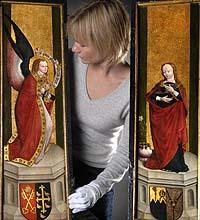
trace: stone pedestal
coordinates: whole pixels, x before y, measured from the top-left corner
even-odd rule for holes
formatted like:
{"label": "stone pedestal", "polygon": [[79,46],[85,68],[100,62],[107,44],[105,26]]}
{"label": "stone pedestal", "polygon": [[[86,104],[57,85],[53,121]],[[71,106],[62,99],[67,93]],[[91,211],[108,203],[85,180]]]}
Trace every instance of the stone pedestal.
{"label": "stone pedestal", "polygon": [[62,220],[67,219],[67,206],[65,202],[66,195],[65,184],[65,176],[64,157],[64,153],[63,149],[56,145],[52,144],[42,160],[37,164],[31,167],[27,167],[16,163],[10,162],[5,162],[4,165],[4,209],[3,207],[4,215],[4,220],[24,220],[25,218],[21,213],[20,207],[19,184],[23,183],[27,184],[34,183],[34,184],[47,182],[50,183],[52,208],[50,214],[46,219],[49,220]]}
{"label": "stone pedestal", "polygon": [[185,154],[185,161],[189,168],[189,171],[184,173],[183,172],[179,173],[170,172],[159,170],[151,170],[144,167],[141,161],[139,161],[138,180],[138,219],[146,220],[150,220],[155,219],[151,214],[150,207],[150,190],[149,192],[151,186],[174,188],[179,188],[183,189],[183,213],[179,220],[197,220],[197,210],[198,212],[197,203],[197,156],[191,153],[187,152]]}

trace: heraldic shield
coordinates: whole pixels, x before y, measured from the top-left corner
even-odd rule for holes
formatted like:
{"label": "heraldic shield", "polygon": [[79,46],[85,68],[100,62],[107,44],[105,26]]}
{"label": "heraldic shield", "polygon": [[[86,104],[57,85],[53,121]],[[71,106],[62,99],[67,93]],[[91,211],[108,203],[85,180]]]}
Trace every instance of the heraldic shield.
{"label": "heraldic shield", "polygon": [[37,220],[46,219],[49,215],[51,211],[52,204],[51,197],[50,183],[26,183],[28,184],[21,183],[20,185],[19,183],[20,202],[20,206],[21,212],[24,217],[29,220]]}
{"label": "heraldic shield", "polygon": [[176,220],[180,218],[183,212],[183,189],[179,188],[173,188],[161,187],[153,186],[151,187],[150,188],[150,207],[151,213],[156,219],[161,220]]}

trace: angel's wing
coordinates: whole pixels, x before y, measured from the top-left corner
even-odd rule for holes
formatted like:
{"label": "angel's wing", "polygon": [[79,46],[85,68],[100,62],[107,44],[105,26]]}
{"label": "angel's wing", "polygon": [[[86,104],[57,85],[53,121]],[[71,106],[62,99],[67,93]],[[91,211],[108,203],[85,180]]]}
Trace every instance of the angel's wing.
{"label": "angel's wing", "polygon": [[7,75],[9,83],[15,90],[19,91],[23,82],[24,78],[24,77],[21,70],[20,66],[22,62],[22,61],[18,55],[15,52],[9,41],[8,40],[7,51]]}
{"label": "angel's wing", "polygon": [[[15,89],[19,91],[23,82],[24,78],[30,74],[29,65],[30,58],[34,56],[34,53],[32,48],[28,40],[18,26],[6,15],[4,15],[4,29],[6,34],[8,38],[8,42],[7,49],[8,47],[7,54],[7,74],[10,85]],[[14,41],[11,36],[8,26],[12,26],[14,31],[15,37],[16,40]]]}

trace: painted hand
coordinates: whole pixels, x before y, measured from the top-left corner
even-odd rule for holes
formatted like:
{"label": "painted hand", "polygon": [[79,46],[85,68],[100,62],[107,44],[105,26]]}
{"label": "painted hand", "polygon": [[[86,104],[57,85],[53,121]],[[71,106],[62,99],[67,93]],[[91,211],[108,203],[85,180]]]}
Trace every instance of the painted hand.
{"label": "painted hand", "polygon": [[44,89],[46,88],[41,88],[40,92],[42,96],[44,94],[46,90]]}
{"label": "painted hand", "polygon": [[170,85],[168,86],[166,85],[164,86],[166,90],[172,94],[175,92],[174,88]]}
{"label": "painted hand", "polygon": [[89,185],[85,185],[85,186],[79,188],[74,191],[76,192],[72,194],[68,197],[69,201],[69,208],[72,209],[72,213],[76,213],[87,210],[88,209],[92,207],[96,202],[97,201],[94,188]]}
{"label": "painted hand", "polygon": [[161,98],[161,101],[168,103],[172,101],[174,99],[172,98],[167,97],[169,96],[165,96]]}

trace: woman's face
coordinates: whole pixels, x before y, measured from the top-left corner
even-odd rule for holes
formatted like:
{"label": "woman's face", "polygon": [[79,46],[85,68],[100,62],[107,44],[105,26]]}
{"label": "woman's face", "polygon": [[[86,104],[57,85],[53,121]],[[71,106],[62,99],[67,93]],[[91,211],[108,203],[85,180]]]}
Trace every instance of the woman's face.
{"label": "woman's face", "polygon": [[75,41],[72,48],[72,51],[77,54],[80,58],[82,63],[87,64],[97,64],[102,63],[104,59],[103,58],[100,54],[97,49],[90,45],[86,45],[81,43],[77,41]]}
{"label": "woman's face", "polygon": [[169,64],[165,64],[162,69],[162,73],[166,80],[174,80],[174,75],[172,66]]}

